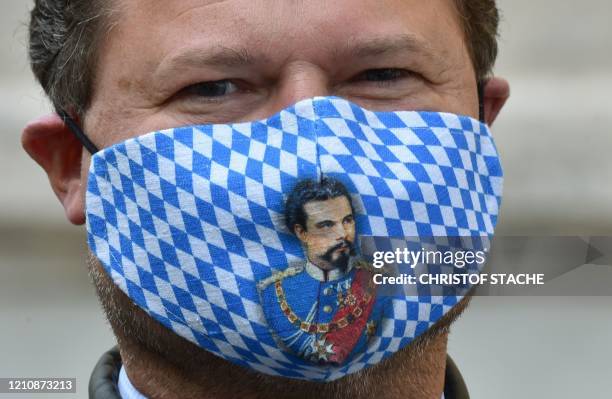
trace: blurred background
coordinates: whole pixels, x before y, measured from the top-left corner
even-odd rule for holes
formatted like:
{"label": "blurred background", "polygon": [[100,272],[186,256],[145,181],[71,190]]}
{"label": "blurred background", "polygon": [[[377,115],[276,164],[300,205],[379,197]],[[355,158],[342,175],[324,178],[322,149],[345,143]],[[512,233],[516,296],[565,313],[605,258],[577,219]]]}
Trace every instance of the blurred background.
{"label": "blurred background", "polygon": [[[497,74],[511,81],[512,97],[493,128],[506,173],[505,194],[498,234],[612,235],[612,59],[612,3],[604,0],[539,0],[498,0],[503,16]],[[28,11],[31,1],[2,0],[0,55],[0,195],[0,377],[77,377],[77,394],[66,397],[86,398],[89,375],[100,354],[114,345],[114,338],[99,306],[85,267],[85,229],[69,226],[43,172],[20,148],[20,132],[29,119],[49,112],[50,108],[29,70],[26,53]],[[454,325],[448,349],[462,371],[473,398],[610,398],[609,379],[612,374],[612,297],[560,297],[528,298],[476,297],[463,317]]]}

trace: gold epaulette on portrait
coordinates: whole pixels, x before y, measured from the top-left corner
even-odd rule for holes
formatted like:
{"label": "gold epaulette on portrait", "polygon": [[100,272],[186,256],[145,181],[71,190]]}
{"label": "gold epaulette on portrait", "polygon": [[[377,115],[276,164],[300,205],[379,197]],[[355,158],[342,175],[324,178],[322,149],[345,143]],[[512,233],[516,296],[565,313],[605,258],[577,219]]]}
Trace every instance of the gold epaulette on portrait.
{"label": "gold epaulette on portrait", "polygon": [[288,277],[292,277],[300,273],[304,270],[304,266],[302,265],[300,266],[291,266],[284,270],[275,273],[271,276],[262,280],[257,283],[258,290],[262,291],[266,289],[270,285],[277,282],[277,281],[281,281]]}

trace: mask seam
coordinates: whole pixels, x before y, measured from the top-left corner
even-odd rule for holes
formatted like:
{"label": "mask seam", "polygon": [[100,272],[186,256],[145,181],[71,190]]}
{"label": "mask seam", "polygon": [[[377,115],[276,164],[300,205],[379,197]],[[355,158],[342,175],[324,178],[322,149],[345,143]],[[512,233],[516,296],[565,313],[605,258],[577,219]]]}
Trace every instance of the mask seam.
{"label": "mask seam", "polygon": [[318,100],[313,100],[314,122],[313,120],[314,126],[314,134],[315,150],[317,179],[319,182],[323,178],[323,174],[320,159],[320,150],[318,141],[319,133],[319,125],[320,121]]}

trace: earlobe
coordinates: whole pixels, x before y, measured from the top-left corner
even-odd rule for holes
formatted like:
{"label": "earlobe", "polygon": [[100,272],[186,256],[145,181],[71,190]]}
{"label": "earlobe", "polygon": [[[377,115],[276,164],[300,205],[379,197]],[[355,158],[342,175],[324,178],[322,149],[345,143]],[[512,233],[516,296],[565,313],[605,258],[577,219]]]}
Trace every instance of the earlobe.
{"label": "earlobe", "polygon": [[81,181],[81,168],[82,146],[58,115],[52,114],[30,122],[24,129],[22,135],[22,146],[26,151],[46,172],[53,190],[65,209],[66,216],[71,223],[81,225],[85,223],[84,202]]}
{"label": "earlobe", "polygon": [[492,125],[508,99],[510,95],[510,88],[508,83],[505,79],[498,77],[493,77],[487,81],[484,87],[484,97],[483,95],[485,122],[490,126]]}

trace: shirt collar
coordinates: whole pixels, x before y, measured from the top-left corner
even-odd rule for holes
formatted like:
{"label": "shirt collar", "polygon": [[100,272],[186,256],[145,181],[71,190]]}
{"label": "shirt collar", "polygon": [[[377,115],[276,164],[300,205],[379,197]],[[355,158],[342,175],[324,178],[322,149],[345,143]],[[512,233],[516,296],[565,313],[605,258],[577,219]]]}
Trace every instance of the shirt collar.
{"label": "shirt collar", "polygon": [[118,387],[119,393],[122,399],[148,399],[138,391],[132,384],[128,377],[124,367],[122,364],[120,371],[118,379]]}
{"label": "shirt collar", "polygon": [[327,282],[334,281],[338,280],[348,274],[354,266],[354,257],[350,257],[348,265],[346,271],[343,271],[338,268],[325,272],[322,269],[315,265],[308,259],[305,266],[306,271],[310,276],[316,280],[323,282]]}

